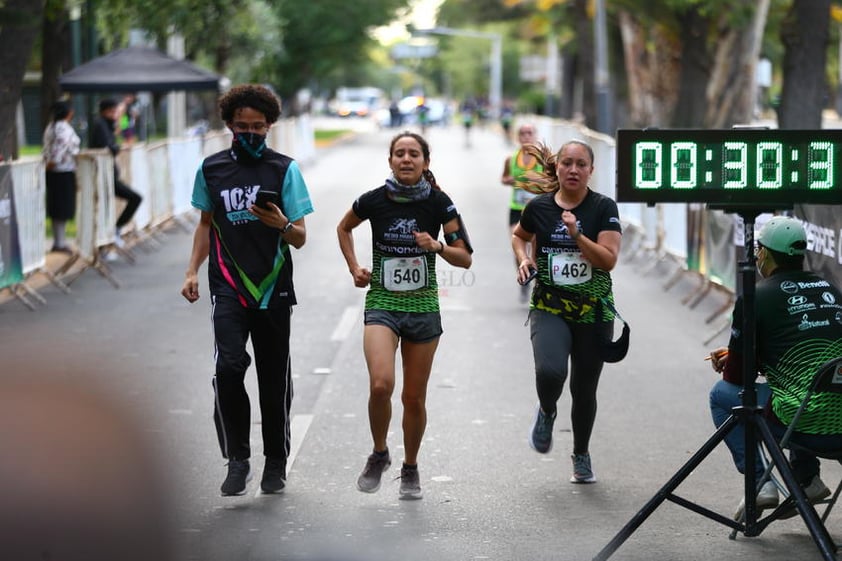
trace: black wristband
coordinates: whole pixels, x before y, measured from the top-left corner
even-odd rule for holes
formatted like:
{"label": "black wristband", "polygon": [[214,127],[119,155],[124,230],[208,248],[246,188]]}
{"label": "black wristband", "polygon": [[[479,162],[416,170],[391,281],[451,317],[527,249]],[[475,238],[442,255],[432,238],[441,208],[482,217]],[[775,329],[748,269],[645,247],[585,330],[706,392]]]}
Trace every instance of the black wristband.
{"label": "black wristband", "polygon": [[443,242],[439,241],[440,245],[440,247],[439,249],[435,251],[435,253],[439,254],[443,253],[445,246],[445,245]]}

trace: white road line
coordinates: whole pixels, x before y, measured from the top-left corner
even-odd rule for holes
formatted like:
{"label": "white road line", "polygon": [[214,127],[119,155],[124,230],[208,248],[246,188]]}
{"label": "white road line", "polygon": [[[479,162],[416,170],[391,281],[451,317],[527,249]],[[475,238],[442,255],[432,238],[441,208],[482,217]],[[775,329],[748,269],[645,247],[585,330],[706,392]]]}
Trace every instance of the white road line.
{"label": "white road line", "polygon": [[287,463],[289,470],[293,464],[302,444],[314,417],[314,414],[299,414],[293,416],[291,423],[291,437],[290,452]]}
{"label": "white road line", "polygon": [[342,341],[346,339],[356,324],[358,316],[360,312],[360,308],[356,306],[348,306],[344,311],[330,338],[331,341]]}
{"label": "white road line", "polygon": [[[302,445],[313,419],[314,415],[310,414],[299,414],[292,417],[290,429],[291,434],[290,451],[287,460],[287,473],[291,470],[298,453]],[[258,497],[262,495],[262,491],[258,485],[253,496]]]}

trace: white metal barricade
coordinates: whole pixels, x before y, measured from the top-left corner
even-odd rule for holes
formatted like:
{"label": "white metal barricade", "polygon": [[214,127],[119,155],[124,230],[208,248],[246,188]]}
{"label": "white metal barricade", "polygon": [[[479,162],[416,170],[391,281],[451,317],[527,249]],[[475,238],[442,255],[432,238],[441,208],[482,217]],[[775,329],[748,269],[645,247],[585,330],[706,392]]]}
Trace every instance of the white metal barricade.
{"label": "white metal barricade", "polygon": [[131,162],[130,166],[131,174],[122,173],[121,167],[121,175],[126,183],[134,190],[143,197],[143,201],[133,216],[132,220],[136,231],[141,231],[147,229],[155,221],[149,205],[144,203],[149,200],[151,189],[148,156],[148,148],[146,144],[136,144],[129,149],[127,160]]}
{"label": "white metal barricade", "polygon": [[193,186],[197,170],[203,158],[201,152],[202,144],[199,138],[191,138],[171,141],[169,145],[169,162],[172,178],[171,208],[174,215],[178,216],[191,210],[191,200]]}
{"label": "white metal barricade", "polygon": [[148,207],[151,214],[150,227],[157,228],[172,217],[172,181],[168,153],[168,143],[164,142],[149,143],[147,151],[150,190]]}
{"label": "white metal barricade", "polygon": [[17,235],[20,245],[23,277],[23,282],[11,289],[16,293],[19,289],[43,304],[47,301],[30,284],[31,278],[38,274],[44,275],[53,284],[65,293],[69,292],[69,287],[47,268],[45,227],[46,219],[46,182],[43,161],[39,158],[27,158],[10,163],[10,168],[17,221]]}
{"label": "white metal barricade", "polygon": [[102,259],[101,248],[114,244],[116,234],[114,225],[116,221],[114,186],[113,159],[110,153],[105,150],[85,150],[77,158],[77,213],[76,217],[77,229],[76,244],[78,253],[59,270],[57,274],[67,274],[78,260],[83,266],[68,280],[68,284],[73,283],[87,268],[93,268],[116,288],[120,285]]}

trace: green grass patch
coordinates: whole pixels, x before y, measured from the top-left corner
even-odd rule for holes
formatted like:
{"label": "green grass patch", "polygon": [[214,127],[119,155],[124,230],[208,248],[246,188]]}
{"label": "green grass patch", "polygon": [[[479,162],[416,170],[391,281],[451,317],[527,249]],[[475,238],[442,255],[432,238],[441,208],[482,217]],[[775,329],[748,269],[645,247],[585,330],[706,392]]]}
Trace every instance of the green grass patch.
{"label": "green grass patch", "polygon": [[315,130],[314,133],[316,142],[329,142],[350,132],[350,129],[328,129],[326,130]]}

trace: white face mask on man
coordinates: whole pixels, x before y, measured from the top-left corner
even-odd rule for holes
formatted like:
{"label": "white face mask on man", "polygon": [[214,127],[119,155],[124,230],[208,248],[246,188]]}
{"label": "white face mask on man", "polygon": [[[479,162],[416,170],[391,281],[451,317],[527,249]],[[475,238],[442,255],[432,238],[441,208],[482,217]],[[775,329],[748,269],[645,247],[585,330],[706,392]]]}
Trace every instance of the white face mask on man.
{"label": "white face mask on man", "polygon": [[765,278],[767,275],[763,272],[766,267],[769,256],[768,252],[764,246],[758,245],[755,250],[756,269],[758,274],[761,278]]}

